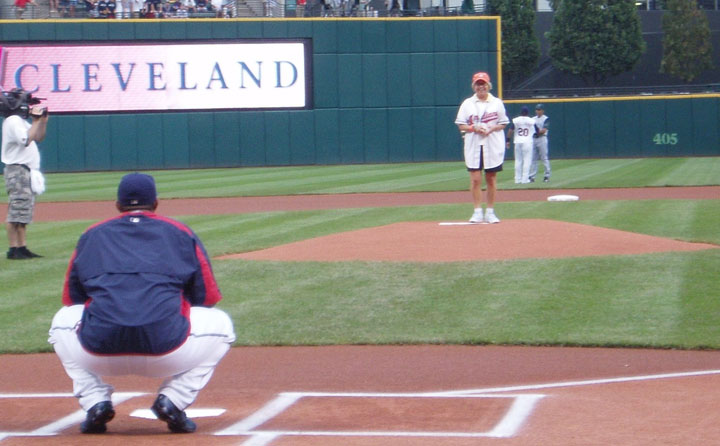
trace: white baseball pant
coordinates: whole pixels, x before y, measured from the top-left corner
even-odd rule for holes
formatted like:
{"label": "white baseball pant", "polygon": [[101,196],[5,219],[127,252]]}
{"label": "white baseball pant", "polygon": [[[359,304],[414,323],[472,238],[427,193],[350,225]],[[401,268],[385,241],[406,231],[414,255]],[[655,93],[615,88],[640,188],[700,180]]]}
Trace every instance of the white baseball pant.
{"label": "white baseball pant", "polygon": [[521,143],[515,143],[514,146],[515,172],[515,177],[514,179],[516,184],[529,183],[529,175],[533,153],[533,146],[532,142],[525,142]]}
{"label": "white baseball pant", "polygon": [[194,402],[199,392],[209,381],[217,365],[228,351],[235,337],[231,318],[224,312],[216,308],[191,307],[190,314],[191,332],[184,344],[173,351],[161,356],[141,355],[117,355],[107,356],[91,354],[83,348],[77,336],[77,332],[84,309],[84,305],[74,305],[61,308],[54,317],[50,329],[48,342],[52,344],[66,372],[73,382],[73,392],[82,408],[86,411],[99,402],[110,401],[114,388],[102,380],[101,376],[135,375],[166,378],[157,392],[168,397],[180,410],[184,410]]}

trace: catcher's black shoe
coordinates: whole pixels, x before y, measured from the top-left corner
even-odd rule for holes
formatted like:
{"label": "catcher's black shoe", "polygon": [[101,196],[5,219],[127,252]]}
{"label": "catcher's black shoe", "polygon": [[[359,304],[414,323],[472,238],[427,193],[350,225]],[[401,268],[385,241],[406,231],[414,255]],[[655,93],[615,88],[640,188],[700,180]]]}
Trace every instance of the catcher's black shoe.
{"label": "catcher's black shoe", "polygon": [[191,433],[196,431],[196,424],[186,416],[185,412],[179,409],[164,395],[160,394],[155,401],[151,408],[152,412],[156,415],[158,419],[166,422],[170,431],[174,433]]}
{"label": "catcher's black shoe", "polygon": [[80,428],[80,432],[87,434],[97,434],[106,432],[107,428],[105,424],[114,418],[115,414],[111,401],[104,401],[94,405],[87,411],[86,420],[81,423]]}

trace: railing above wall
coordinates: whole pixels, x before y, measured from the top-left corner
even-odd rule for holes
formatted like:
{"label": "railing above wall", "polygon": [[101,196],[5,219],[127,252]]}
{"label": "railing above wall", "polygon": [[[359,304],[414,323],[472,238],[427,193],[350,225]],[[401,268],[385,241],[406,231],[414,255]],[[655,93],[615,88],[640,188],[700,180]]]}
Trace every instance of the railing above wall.
{"label": "railing above wall", "polygon": [[642,86],[624,87],[590,88],[577,88],[569,89],[565,88],[551,89],[529,89],[503,90],[503,98],[508,99],[537,98],[562,98],[585,97],[620,96],[667,95],[699,94],[706,93],[720,93],[720,82],[715,84],[693,85]]}
{"label": "railing above wall", "polygon": [[[23,12],[14,6],[13,0],[0,0],[0,19],[40,20],[55,19],[102,19],[93,11],[88,11],[83,0],[79,0],[73,10],[61,6],[58,11],[50,6],[50,0],[35,0],[36,5],[28,4]],[[267,8],[268,0],[223,0],[221,6],[213,10],[205,10],[172,12],[168,11],[156,17],[146,17],[149,18],[204,18],[261,17],[265,14],[272,14]],[[124,11],[121,0],[116,0],[117,6],[114,19],[146,18],[142,12],[142,1],[131,0],[133,6]]]}
{"label": "railing above wall", "polygon": [[[429,6],[424,8],[414,7],[395,10],[388,10],[382,1],[372,0],[361,0],[356,3],[354,0],[326,0],[322,3],[318,0],[308,0],[306,6],[301,9],[296,6],[295,0],[223,0],[221,9],[214,11],[206,11],[176,14],[168,13],[156,18],[213,18],[292,17],[424,17],[474,15],[484,15],[484,6],[478,6],[471,12],[465,11],[460,7]],[[0,19],[12,20],[14,19],[29,20],[98,18],[87,12],[83,0],[79,1],[73,13],[51,10],[48,0],[36,0],[37,6],[30,5],[20,14],[12,0],[0,0]],[[132,15],[127,11],[123,11],[120,0],[116,0],[118,5],[116,11],[116,19],[131,18],[144,18],[141,14],[142,2],[135,2]]]}

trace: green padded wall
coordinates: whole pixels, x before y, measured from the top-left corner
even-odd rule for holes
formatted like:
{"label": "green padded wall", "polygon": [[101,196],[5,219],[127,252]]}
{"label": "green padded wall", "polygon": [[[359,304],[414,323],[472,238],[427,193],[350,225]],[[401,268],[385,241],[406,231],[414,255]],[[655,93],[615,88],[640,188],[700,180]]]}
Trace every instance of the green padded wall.
{"label": "green padded wall", "polygon": [[[532,111],[538,102],[542,102],[550,119],[549,141],[552,158],[598,158],[655,157],[719,156],[718,131],[719,125],[720,95],[716,94],[705,95],[649,96],[604,98],[521,100],[506,101],[506,108],[511,118],[517,116],[522,106],[527,105]],[[512,157],[512,151],[508,151],[508,158]]]}

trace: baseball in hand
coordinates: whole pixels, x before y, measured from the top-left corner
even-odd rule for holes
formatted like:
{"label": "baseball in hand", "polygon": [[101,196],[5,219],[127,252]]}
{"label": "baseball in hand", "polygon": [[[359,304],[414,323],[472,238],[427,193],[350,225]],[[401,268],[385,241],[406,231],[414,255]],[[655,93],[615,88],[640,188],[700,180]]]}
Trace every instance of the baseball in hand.
{"label": "baseball in hand", "polygon": [[477,132],[478,130],[481,134],[486,135],[488,132],[488,128],[487,124],[483,123],[478,123],[474,125]]}

